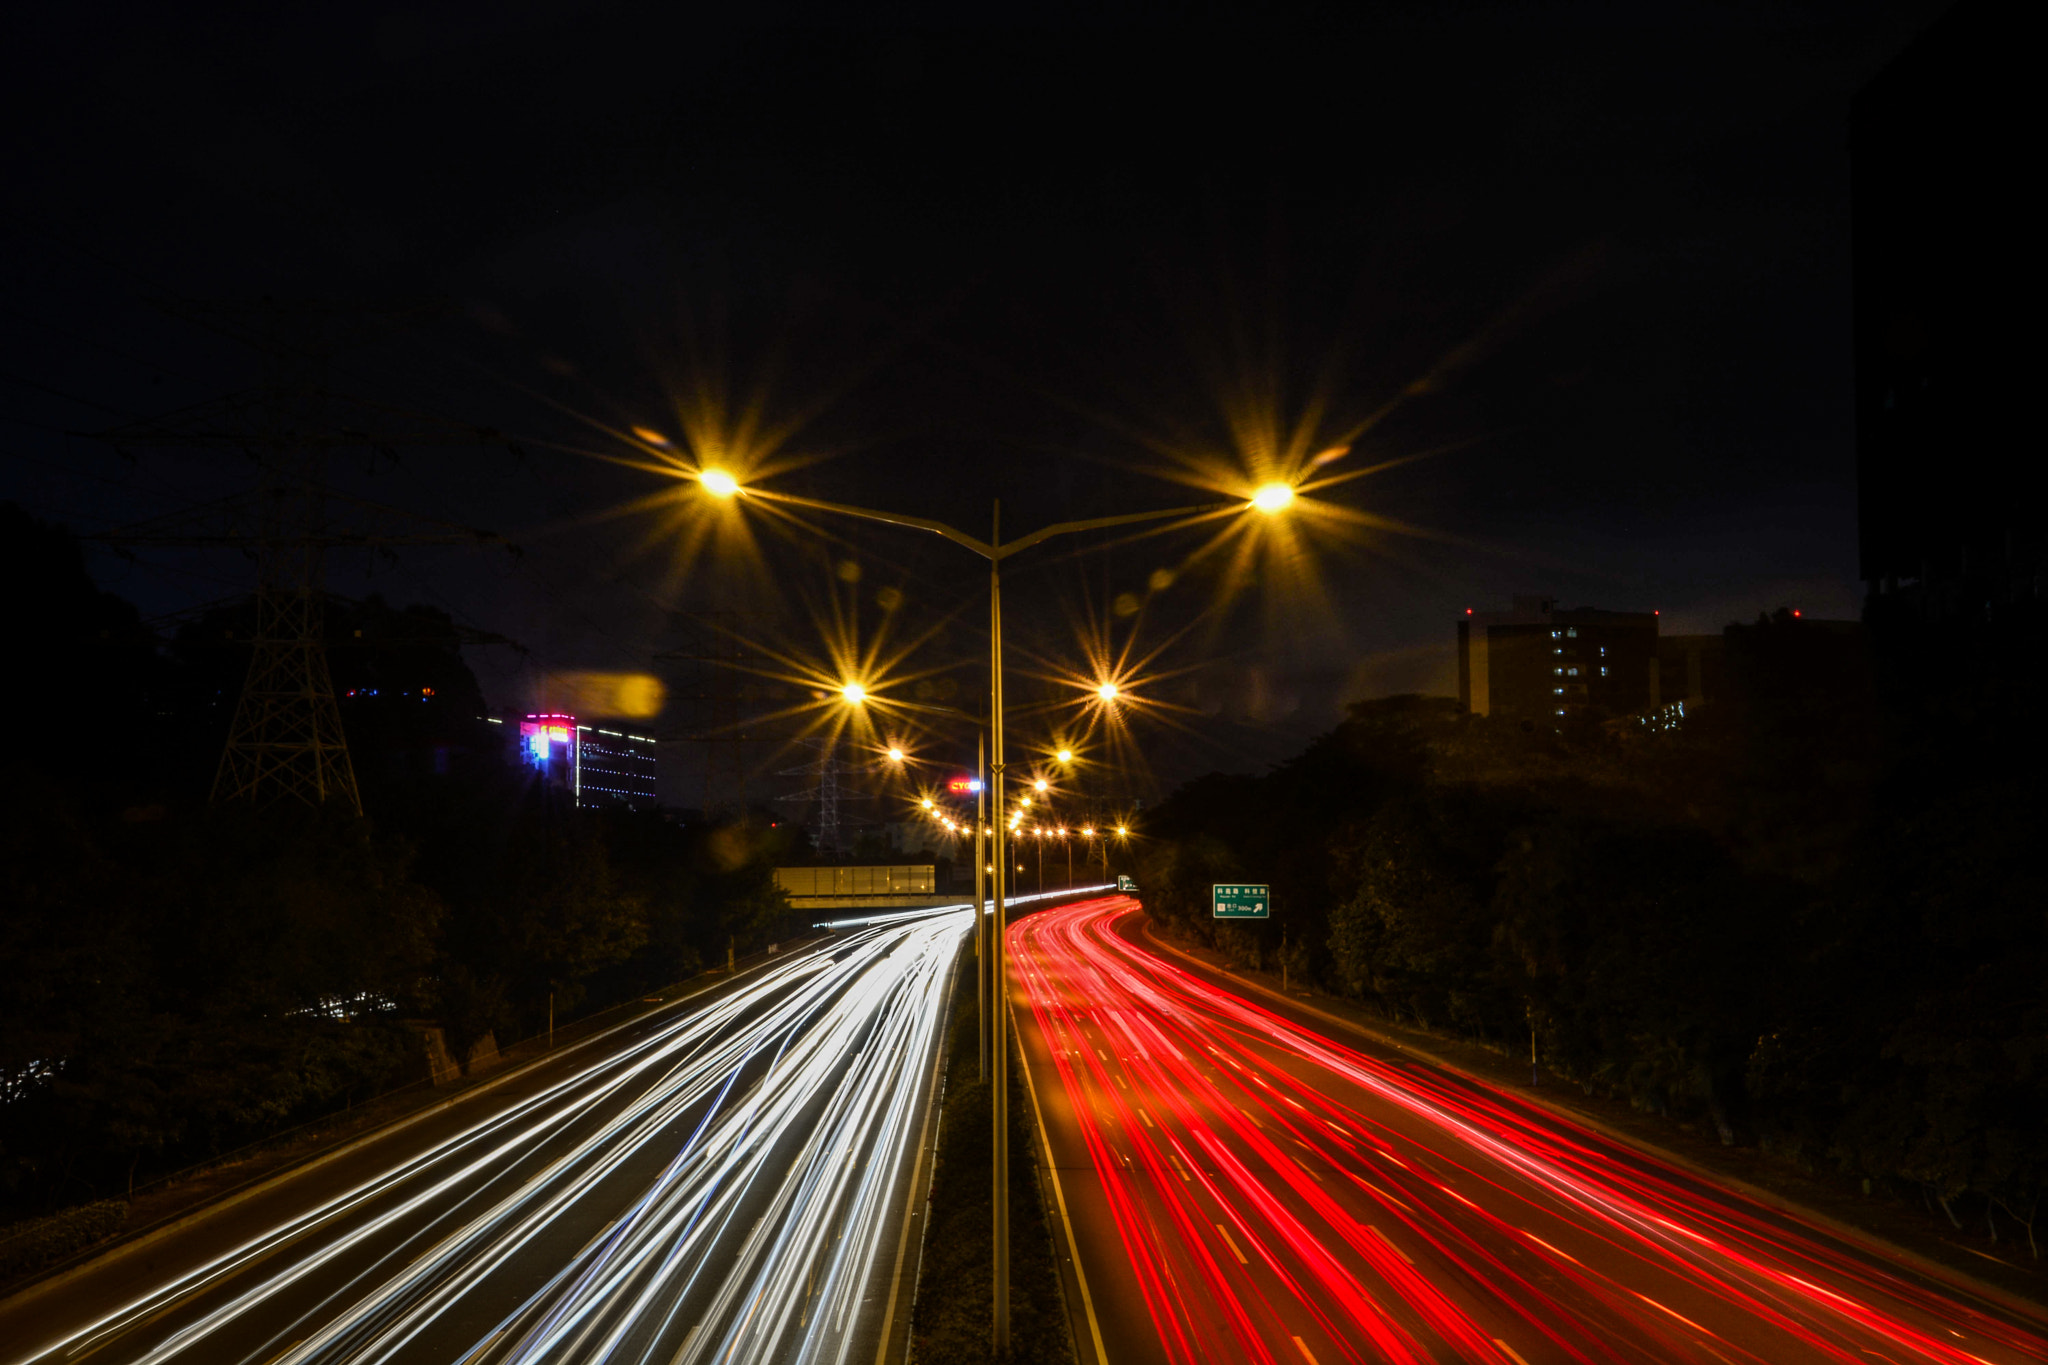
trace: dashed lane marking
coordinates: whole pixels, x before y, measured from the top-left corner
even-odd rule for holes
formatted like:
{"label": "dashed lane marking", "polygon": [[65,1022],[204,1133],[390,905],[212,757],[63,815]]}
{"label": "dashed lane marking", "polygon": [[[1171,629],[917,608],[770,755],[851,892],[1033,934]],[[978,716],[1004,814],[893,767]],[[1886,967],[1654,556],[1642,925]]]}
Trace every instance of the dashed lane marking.
{"label": "dashed lane marking", "polygon": [[1240,1264],[1248,1264],[1247,1259],[1231,1237],[1225,1226],[1219,1223],[1215,1225],[1222,1239],[1236,1257]]}

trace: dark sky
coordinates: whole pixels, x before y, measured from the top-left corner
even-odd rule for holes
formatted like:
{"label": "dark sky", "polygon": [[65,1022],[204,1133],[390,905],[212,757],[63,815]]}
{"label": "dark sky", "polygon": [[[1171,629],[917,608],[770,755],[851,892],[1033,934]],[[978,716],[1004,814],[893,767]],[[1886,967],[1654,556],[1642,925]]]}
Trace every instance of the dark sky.
{"label": "dark sky", "polygon": [[[1855,614],[1847,100],[1941,5],[1347,7],[1288,21],[1057,20],[1058,12],[897,8],[875,23],[754,7],[756,24],[718,27],[582,5],[46,7],[10,36],[0,266],[0,494],[84,532],[124,524],[247,487],[253,469],[233,452],[126,450],[81,436],[248,388],[259,380],[260,299],[278,300],[334,348],[330,387],[389,408],[496,429],[509,439],[337,452],[335,484],[422,515],[499,528],[527,548],[523,559],[426,548],[332,564],[336,591],[434,602],[533,651],[476,658],[496,705],[521,707],[548,670],[641,668],[676,641],[668,611],[738,599],[771,609],[757,629],[814,652],[801,604],[892,583],[908,594],[893,639],[940,617],[978,618],[979,571],[939,541],[857,530],[828,554],[773,537],[750,589],[713,558],[682,563],[654,513],[594,520],[666,486],[586,453],[631,453],[611,432],[635,423],[678,435],[716,397],[778,435],[786,488],[984,527],[996,496],[1010,528],[1210,498],[1157,477],[1174,451],[1240,465],[1264,429],[1313,451],[1352,438],[1328,473],[1427,455],[1328,490],[1329,501],[1424,533],[1323,525],[1299,547],[1325,591],[1319,604],[1275,571],[1230,598],[1215,572],[1180,571],[1195,534],[1020,565],[1011,608],[1020,645],[1057,664],[1089,607],[1149,648],[1201,618],[1164,656],[1177,698],[1214,719],[1202,744],[1162,735],[1153,754],[1160,778],[1281,758],[1362,695],[1455,689],[1452,618],[1533,591],[1576,605],[1662,610],[1665,630],[1704,630],[1784,604],[1818,617]],[[117,557],[94,552],[104,583],[158,614],[247,590],[249,562],[236,554]],[[834,588],[828,558],[864,564],[863,586]],[[972,634],[960,625],[929,646],[965,658]],[[1135,618],[1111,609],[1123,592],[1148,599]]]}

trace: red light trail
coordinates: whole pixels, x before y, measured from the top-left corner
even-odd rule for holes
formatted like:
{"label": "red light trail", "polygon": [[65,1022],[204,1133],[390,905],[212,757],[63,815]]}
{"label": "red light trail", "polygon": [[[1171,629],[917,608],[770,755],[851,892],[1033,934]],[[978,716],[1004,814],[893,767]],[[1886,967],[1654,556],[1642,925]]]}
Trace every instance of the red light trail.
{"label": "red light trail", "polygon": [[1364,1055],[1168,963],[1112,930],[1136,902],[1118,896],[1031,914],[1010,928],[1015,976],[1036,1017],[1165,1359],[1174,1362],[1456,1361],[1532,1365],[1554,1362],[1941,1362],[1945,1365],[2048,1360],[2045,1339],[1845,1240],[1497,1091],[1426,1067]]}

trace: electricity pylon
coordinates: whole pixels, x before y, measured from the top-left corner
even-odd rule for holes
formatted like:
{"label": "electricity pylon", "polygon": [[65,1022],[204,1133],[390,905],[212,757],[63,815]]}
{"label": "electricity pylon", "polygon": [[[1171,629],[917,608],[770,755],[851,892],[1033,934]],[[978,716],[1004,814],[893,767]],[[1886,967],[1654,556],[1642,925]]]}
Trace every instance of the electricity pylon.
{"label": "electricity pylon", "polygon": [[[493,430],[338,398],[320,387],[320,357],[295,349],[272,347],[266,386],[258,395],[236,395],[159,419],[95,434],[120,446],[172,445],[240,449],[257,461],[260,481],[254,490],[93,537],[118,548],[148,546],[168,548],[234,547],[254,551],[258,567],[252,656],[210,793],[211,802],[246,800],[261,806],[288,799],[316,805],[335,799],[359,815],[362,807],[326,657],[321,608],[322,562],[327,549],[449,544],[512,546],[491,532],[434,521],[323,487],[320,476],[325,452],[339,445],[388,451],[399,444],[481,444],[503,439]],[[376,433],[332,422],[337,405],[368,413],[381,429]],[[356,525],[339,525],[329,509],[345,508]]]}

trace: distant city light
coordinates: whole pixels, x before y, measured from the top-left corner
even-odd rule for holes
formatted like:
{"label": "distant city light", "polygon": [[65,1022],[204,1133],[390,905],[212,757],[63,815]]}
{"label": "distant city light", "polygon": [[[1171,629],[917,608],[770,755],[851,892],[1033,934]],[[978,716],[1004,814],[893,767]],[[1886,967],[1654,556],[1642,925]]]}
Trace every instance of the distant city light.
{"label": "distant city light", "polygon": [[1060,749],[1056,756],[1058,761],[1063,764],[1071,763],[1073,756],[1071,749]]}
{"label": "distant city light", "polygon": [[846,682],[840,689],[841,694],[846,701],[854,705],[861,705],[866,699],[868,694],[864,686],[856,682]]}
{"label": "distant city light", "polygon": [[899,763],[903,762],[905,755],[903,750],[899,747],[892,746],[887,752],[888,757],[892,762]]}
{"label": "distant city light", "polygon": [[698,476],[701,486],[714,497],[723,499],[733,497],[739,490],[739,484],[733,475],[721,469],[708,469],[701,472]]}
{"label": "distant city light", "polygon": [[1113,701],[1119,696],[1118,686],[1113,682],[1105,682],[1097,688],[1097,694],[1103,701]]}

